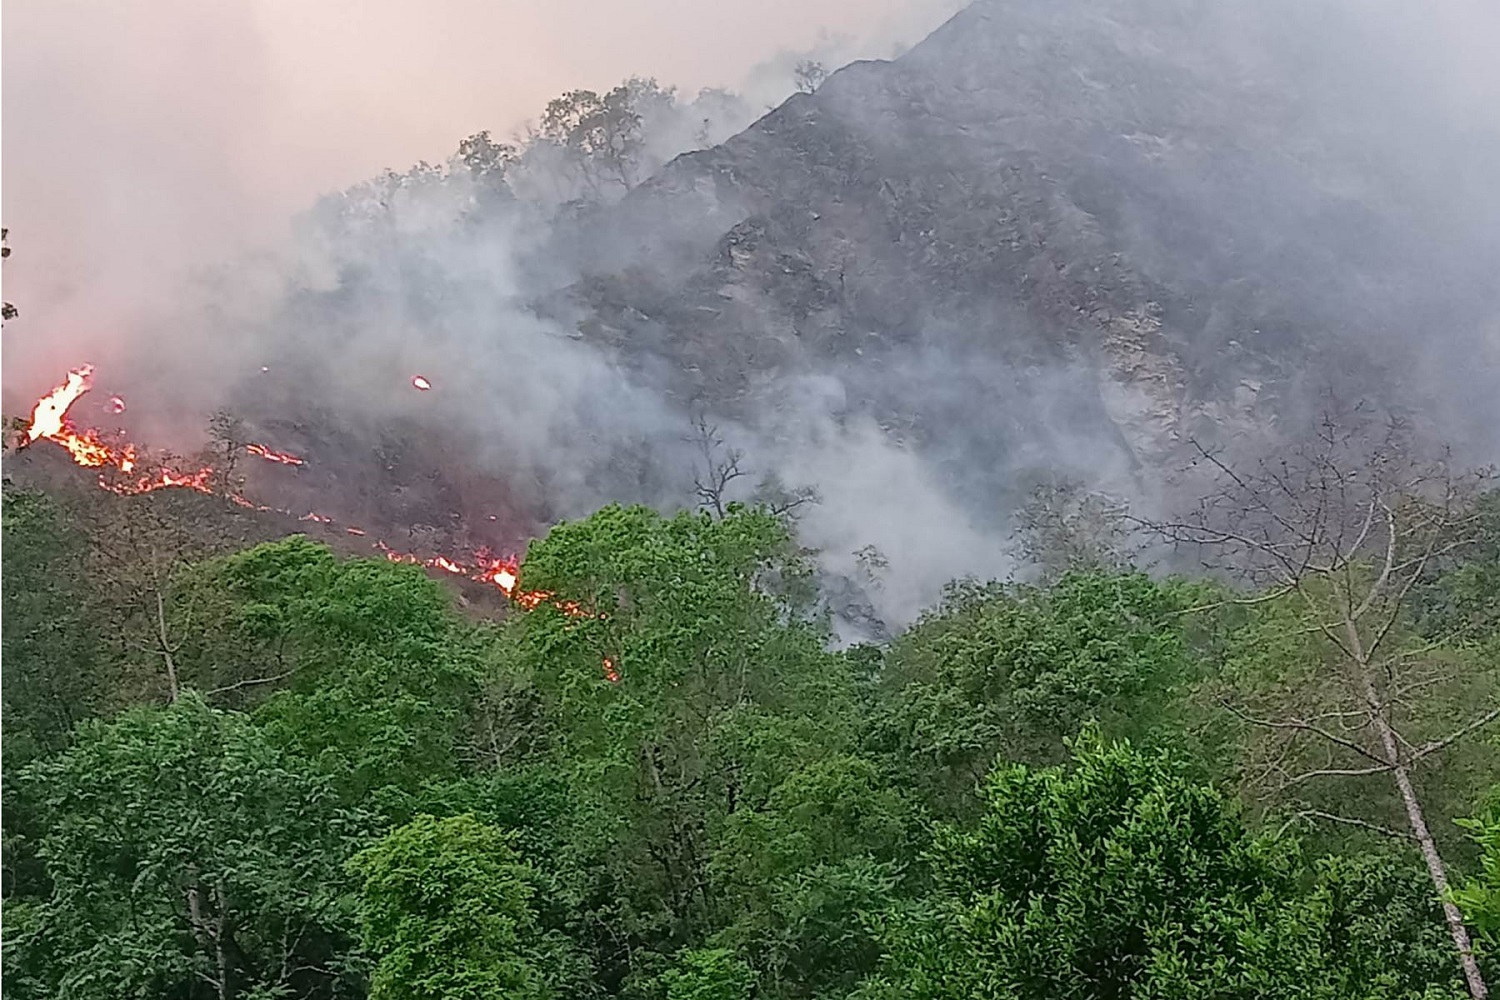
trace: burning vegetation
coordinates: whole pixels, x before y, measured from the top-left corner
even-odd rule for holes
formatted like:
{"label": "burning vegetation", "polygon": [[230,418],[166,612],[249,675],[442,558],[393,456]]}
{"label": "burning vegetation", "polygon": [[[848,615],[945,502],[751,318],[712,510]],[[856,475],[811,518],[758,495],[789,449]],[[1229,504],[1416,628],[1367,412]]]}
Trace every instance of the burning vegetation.
{"label": "burning vegetation", "polygon": [[[94,366],[87,363],[69,371],[65,379],[36,402],[19,446],[24,448],[44,440],[62,447],[76,465],[97,470],[99,488],[124,496],[140,495],[164,489],[186,489],[212,495],[221,495],[233,505],[258,511],[286,515],[355,537],[366,537],[369,533],[357,525],[340,525],[334,517],[311,511],[299,515],[291,510],[255,502],[239,493],[220,488],[215,466],[192,469],[174,468],[125,438],[124,432],[75,427],[68,414],[76,402],[93,388]],[[520,589],[520,560],[480,547],[461,553],[439,554],[427,557],[395,549],[380,538],[371,545],[391,561],[413,564],[496,588],[514,604],[528,611],[548,602],[572,617],[590,614],[576,602],[556,598],[550,591]],[[309,463],[301,456],[253,442],[244,446],[245,452],[273,464],[299,470]],[[106,408],[112,414],[124,412],[124,399],[112,395]],[[417,389],[430,389],[430,382],[418,375],[411,380]],[[618,678],[612,663],[605,661],[606,674],[613,680]]]}

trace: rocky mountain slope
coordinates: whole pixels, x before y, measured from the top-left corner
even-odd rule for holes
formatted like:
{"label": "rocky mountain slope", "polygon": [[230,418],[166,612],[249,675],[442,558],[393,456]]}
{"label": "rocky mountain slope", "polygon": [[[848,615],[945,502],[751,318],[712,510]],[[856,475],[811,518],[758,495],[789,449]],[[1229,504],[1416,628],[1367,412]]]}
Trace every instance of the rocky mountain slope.
{"label": "rocky mountain slope", "polygon": [[1422,406],[1432,382],[1417,379],[1404,348],[1437,340],[1481,367],[1494,319],[1494,198],[1474,182],[1495,144],[1472,140],[1419,90],[1428,82],[1391,41],[1376,8],[1151,0],[979,0],[897,61],[856,63],[836,73],[814,94],[798,95],[722,146],[681,156],[617,205],[562,229],[553,243],[583,276],[549,296],[541,308],[652,371],[669,370],[677,397],[751,415],[759,387],[797,372],[827,372],[844,384],[846,407],[868,409],[886,429],[944,462],[954,487],[974,498],[995,494],[990,470],[1061,463],[1140,476],[1181,460],[1186,439],[1270,433],[1277,421],[1298,420],[1326,387]]}
{"label": "rocky mountain slope", "polygon": [[148,399],[177,402],[183,415],[143,428],[144,440],[192,436],[197,414],[223,406],[244,418],[254,438],[308,459],[266,487],[416,552],[486,544],[514,552],[548,525],[615,500],[691,506],[705,457],[690,438],[694,417],[719,426],[727,448],[744,449],[740,497],[767,473],[824,495],[801,525],[831,574],[858,583],[869,562],[887,561],[879,611],[893,620],[916,613],[954,576],[1008,574],[1012,515],[1037,486],[1070,479],[1143,501],[1192,498],[1192,486],[1161,494],[1201,441],[1261,450],[1300,430],[1333,397],[1417,414],[1430,432],[1485,462],[1500,456],[1500,184],[1500,74],[1452,29],[1500,21],[1443,17],[1473,0],[1420,9],[1380,0],[978,0],[898,59],[850,64],[721,143],[677,156],[626,192],[537,199],[570,147],[533,145],[531,187],[511,183],[502,159],[393,173],[324,201],[301,222],[294,265],[269,296],[241,272],[225,275],[183,350],[139,352],[143,392],[117,380],[144,424]]}

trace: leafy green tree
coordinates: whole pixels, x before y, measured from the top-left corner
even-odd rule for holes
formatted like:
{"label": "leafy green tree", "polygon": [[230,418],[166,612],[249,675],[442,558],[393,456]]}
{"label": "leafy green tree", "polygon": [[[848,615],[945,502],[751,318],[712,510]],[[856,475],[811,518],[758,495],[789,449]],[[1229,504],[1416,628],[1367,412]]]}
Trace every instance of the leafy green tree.
{"label": "leafy green tree", "polygon": [[[1051,998],[1058,997],[1359,997],[1403,995],[1378,990],[1380,979],[1352,983],[1338,971],[1339,956],[1323,949],[1325,918],[1299,892],[1300,865],[1285,847],[1247,832],[1214,789],[1188,781],[1168,760],[1087,736],[1076,745],[1072,766],[1037,770],[1018,765],[998,767],[985,786],[985,810],[974,827],[941,830],[932,856],[937,890],[925,905],[891,922],[889,973],[864,985],[862,996]],[[1430,984],[1440,990],[1458,986],[1456,964],[1449,964],[1449,980]]]}
{"label": "leafy green tree", "polygon": [[[1475,929],[1492,957],[1500,950],[1500,805],[1493,805],[1478,816],[1459,820],[1459,824],[1468,832],[1481,851],[1477,873],[1454,892],[1454,900],[1468,921]],[[1497,798],[1492,791],[1491,800]]]}
{"label": "leafy green tree", "polygon": [[663,1000],[750,1000],[755,991],[755,977],[752,969],[728,949],[695,949],[682,952],[673,964],[658,976],[654,993]]}
{"label": "leafy green tree", "polygon": [[773,788],[808,760],[853,742],[853,690],[843,659],[824,650],[824,630],[793,597],[808,573],[780,520],[768,512],[730,507],[723,518],[692,512],[666,518],[644,508],[608,507],[588,519],[559,526],[531,549],[522,571],[520,587],[553,594],[519,621],[515,667],[538,691],[556,730],[557,767],[569,775],[580,811],[575,848],[607,874],[598,905],[614,916],[599,921],[602,943],[623,963],[633,940],[670,953],[695,945],[720,908],[706,873],[714,832],[725,815],[761,804]]}
{"label": "leafy green tree", "polygon": [[371,1000],[487,1000],[494,997],[539,998],[580,994],[559,988],[577,982],[579,957],[559,941],[548,939],[539,929],[531,904],[531,873],[515,856],[501,831],[467,815],[439,819],[422,814],[352,859],[349,866],[363,881],[359,910],[365,948],[377,958],[370,989]]}
{"label": "leafy green tree", "polygon": [[1090,720],[1099,720],[1109,733],[1140,736],[1171,721],[1176,706],[1201,673],[1196,627],[1182,612],[1204,600],[1204,587],[1175,581],[1157,581],[1141,573],[1069,572],[1052,586],[956,585],[936,611],[927,615],[891,646],[882,675],[875,745],[914,788],[924,788],[933,807],[946,812],[968,807],[970,793],[998,752],[1013,760],[1048,762],[1062,757],[1062,741]]}
{"label": "leafy green tree", "polygon": [[1309,921],[1319,928],[1320,951],[1329,961],[1329,976],[1337,982],[1339,994],[1358,997],[1465,996],[1441,906],[1431,891],[1430,880],[1414,859],[1387,848],[1376,852],[1336,854],[1318,859],[1310,874]]}
{"label": "leafy green tree", "polygon": [[97,593],[89,584],[87,538],[61,505],[45,494],[6,487],[3,496],[3,544],[4,556],[3,621],[3,703],[7,752],[29,759],[36,750],[62,748],[75,724],[100,712],[116,685],[98,621]]}
{"label": "leafy green tree", "polygon": [[1491,489],[1476,497],[1471,513],[1473,520],[1472,530],[1465,533],[1467,544],[1458,546],[1435,562],[1430,576],[1420,582],[1414,590],[1416,627],[1423,635],[1436,638],[1460,636],[1470,641],[1488,644],[1500,643],[1500,489]]}
{"label": "leafy green tree", "polygon": [[7,987],[38,995],[86,998],[334,996],[354,982],[342,959],[348,950],[348,894],[341,868],[359,831],[357,819],[338,810],[328,781],[269,743],[245,716],[215,711],[189,692],[168,708],[133,708],[115,721],[86,723],[69,751],[31,766],[23,777],[42,801],[46,831],[38,848],[52,886],[52,894],[25,912],[19,929],[7,920]]}
{"label": "leafy green tree", "polygon": [[768,996],[803,996],[843,993],[876,967],[881,947],[865,915],[889,909],[901,890],[903,868],[920,843],[919,816],[906,795],[886,785],[878,768],[868,760],[836,754],[808,764],[771,790],[764,802],[728,815],[716,839],[709,873],[733,918],[714,939],[747,956],[760,973]]}
{"label": "leafy green tree", "polygon": [[47,495],[7,486],[3,494],[4,587],[0,589],[2,611],[0,691],[3,695],[3,764],[4,898],[46,892],[46,877],[34,854],[39,816],[28,789],[17,778],[30,761],[66,746],[76,723],[118,706],[119,664],[111,654],[103,633],[97,590],[90,584],[87,539],[62,505]]}
{"label": "leafy green tree", "polygon": [[337,560],[328,548],[300,536],[259,546],[203,566],[189,598],[200,620],[214,624],[187,637],[178,657],[199,674],[212,667],[222,693],[239,695],[267,680],[275,692],[256,713],[273,737],[334,775],[346,801],[375,806],[402,820],[408,816],[423,786],[457,777],[469,710],[475,699],[483,635],[457,620],[441,587],[418,568],[375,559]]}

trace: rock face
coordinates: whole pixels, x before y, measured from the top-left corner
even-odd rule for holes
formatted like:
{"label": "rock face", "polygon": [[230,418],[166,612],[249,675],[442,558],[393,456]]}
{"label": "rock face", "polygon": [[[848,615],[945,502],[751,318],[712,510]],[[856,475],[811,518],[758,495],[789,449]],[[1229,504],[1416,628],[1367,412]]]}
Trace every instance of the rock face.
{"label": "rock face", "polygon": [[[679,157],[618,204],[563,227],[552,244],[583,276],[538,305],[637,366],[668,371],[677,398],[748,417],[761,386],[798,373],[828,373],[843,382],[849,409],[867,412],[894,437],[927,451],[959,494],[993,498],[1019,467],[1068,466],[1141,477],[1179,462],[1189,439],[1261,434],[1306,412],[1314,388],[1385,393],[1419,405],[1427,388],[1392,378],[1405,346],[1440,336],[1456,354],[1494,328],[1495,200],[1472,167],[1450,170],[1441,151],[1463,128],[1417,96],[1416,70],[1390,78],[1401,51],[1387,45],[1373,8],[1263,0],[979,0],[898,60],[856,63],[832,75],[815,94],[796,96],[723,145]],[[1465,155],[1500,164],[1493,144],[1469,143]]]}

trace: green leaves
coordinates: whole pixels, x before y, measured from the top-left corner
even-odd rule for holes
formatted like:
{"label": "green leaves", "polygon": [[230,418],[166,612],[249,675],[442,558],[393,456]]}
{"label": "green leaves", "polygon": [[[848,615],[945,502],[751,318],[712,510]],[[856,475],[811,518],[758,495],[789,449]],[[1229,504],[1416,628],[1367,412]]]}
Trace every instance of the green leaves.
{"label": "green leaves", "polygon": [[1479,872],[1452,894],[1473,930],[1490,949],[1500,948],[1500,808],[1492,807],[1478,817],[1459,820],[1459,825],[1466,830],[1480,850]]}
{"label": "green leaves", "polygon": [[216,712],[192,695],[165,709],[133,709],[114,722],[85,725],[72,750],[28,769],[24,779],[42,798],[47,831],[38,848],[54,890],[28,917],[24,934],[8,942],[20,965],[67,995],[81,997],[155,996],[207,981],[271,987],[339,981],[346,973],[325,964],[345,948],[342,862],[359,830],[359,818],[337,809],[329,782],[276,748],[243,716]]}
{"label": "green leaves", "polygon": [[[1039,770],[1000,765],[985,785],[985,810],[973,827],[950,827],[939,833],[932,859],[938,889],[930,903],[895,920],[888,934],[890,975],[865,986],[868,996],[962,997],[1357,997],[1402,995],[1377,989],[1408,985],[1410,970],[1392,966],[1377,951],[1382,938],[1350,920],[1348,900],[1303,896],[1295,854],[1247,832],[1214,789],[1192,783],[1169,760],[1087,736],[1076,743],[1071,767]],[[1352,953],[1363,963],[1357,976],[1346,967]],[[1337,938],[1329,915],[1339,916]]]}
{"label": "green leaves", "polygon": [[[477,698],[483,638],[455,618],[440,587],[418,568],[379,560],[336,561],[327,547],[298,537],[253,548],[201,568],[199,589],[218,592],[230,607],[221,617],[222,629],[261,675],[286,676],[281,688],[256,714],[274,738],[334,774],[346,802],[372,802],[397,819],[405,819],[424,785],[456,776],[456,748],[464,737],[465,713]],[[238,672],[255,674],[249,663]]]}
{"label": "green leaves", "polygon": [[698,949],[683,951],[671,967],[662,972],[658,978],[655,991],[662,1000],[749,1000],[754,994],[755,977],[753,971],[731,951],[724,949]]}
{"label": "green leaves", "polygon": [[562,967],[563,961],[580,962],[567,948],[544,940],[531,907],[530,873],[515,857],[501,832],[467,814],[440,820],[424,815],[395,830],[351,861],[350,869],[364,879],[359,911],[365,947],[377,958],[370,989],[370,1000],[487,1000],[492,997],[543,998],[557,995],[557,987],[581,971]]}
{"label": "green leaves", "polygon": [[1114,733],[1143,735],[1170,719],[1176,704],[1200,673],[1190,621],[1181,613],[1202,600],[1205,588],[1133,574],[1091,572],[1067,574],[1051,588],[969,585],[952,588],[943,606],[923,619],[895,643],[886,658],[878,745],[903,767],[944,774],[944,783],[929,789],[936,805],[940,794],[950,810],[965,797],[998,751],[1019,760],[1055,761],[1062,752],[1062,740],[1096,719]]}
{"label": "green leaves", "polygon": [[[1304,698],[1327,670],[1297,606],[1271,601],[1201,614],[1222,597],[1208,586],[1110,571],[1068,573],[1050,586],[963,585],[891,647],[829,652],[826,625],[811,611],[809,566],[780,518],[733,505],[721,517],[610,506],[533,544],[520,585],[550,596],[486,626],[460,619],[442,588],[413,566],[337,558],[325,547],[297,537],[175,570],[165,617],[185,693],[179,702],[76,726],[70,713],[107,714],[128,691],[99,689],[80,541],[41,499],[7,497],[6,537],[6,599],[6,751],[6,862],[6,982],[18,995],[337,998],[627,997],[631,1000],[1304,997],[1358,1000],[1445,996],[1455,982],[1451,947],[1421,872],[1388,857],[1347,854],[1307,864],[1291,846],[1255,835],[1220,791],[1187,776],[1231,771],[1234,756],[1207,758],[1204,740],[1239,735],[1190,715],[1228,685],[1276,698]],[[1458,679],[1424,688],[1423,725],[1489,681],[1478,640],[1450,650],[1405,627],[1396,638]],[[1471,823],[1484,867],[1454,895],[1493,944],[1495,823]],[[1474,782],[1492,783],[1489,745],[1477,743],[1416,778],[1457,798]],[[1105,736],[1198,747],[1191,762],[1108,742]]]}

